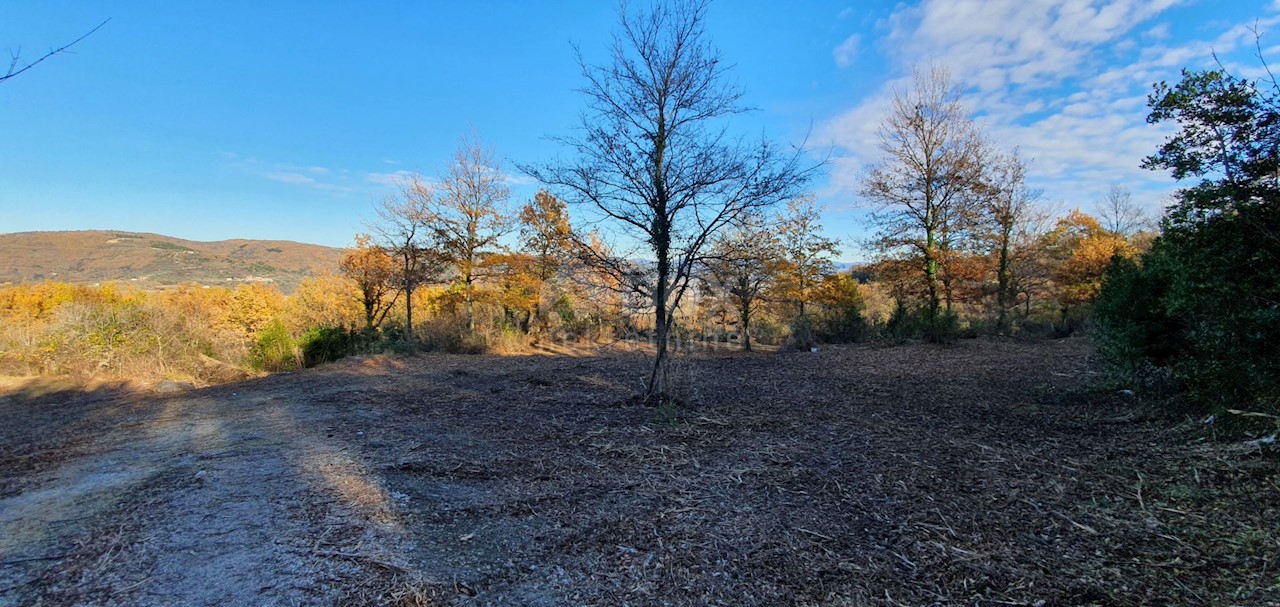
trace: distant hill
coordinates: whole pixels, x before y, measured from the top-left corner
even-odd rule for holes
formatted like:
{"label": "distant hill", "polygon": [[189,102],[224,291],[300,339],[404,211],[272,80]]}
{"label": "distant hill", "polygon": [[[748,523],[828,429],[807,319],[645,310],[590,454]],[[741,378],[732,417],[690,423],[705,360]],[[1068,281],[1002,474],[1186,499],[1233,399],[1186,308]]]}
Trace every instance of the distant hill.
{"label": "distant hill", "polygon": [[286,241],[258,240],[190,241],[157,234],[94,230],[89,231],[29,232],[0,234],[0,283],[54,280],[77,283],[126,282],[148,288],[160,288],[186,283],[233,286],[239,282],[258,281],[275,283],[284,293],[292,292],[305,277],[326,271],[337,271],[343,249]]}

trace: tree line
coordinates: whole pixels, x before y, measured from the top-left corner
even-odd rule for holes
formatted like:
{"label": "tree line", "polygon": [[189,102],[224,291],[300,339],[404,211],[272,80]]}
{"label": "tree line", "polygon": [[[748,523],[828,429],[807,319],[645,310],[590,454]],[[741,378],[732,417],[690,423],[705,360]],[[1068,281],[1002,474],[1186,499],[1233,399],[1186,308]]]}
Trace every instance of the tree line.
{"label": "tree line", "polygon": [[341,273],[309,281],[297,295],[257,297],[277,303],[254,307],[248,286],[204,296],[118,294],[113,287],[90,291],[64,286],[0,288],[0,312],[8,318],[2,364],[34,364],[63,347],[95,352],[127,340],[111,329],[124,311],[182,309],[195,301],[209,327],[238,327],[221,351],[204,338],[201,357],[245,361],[261,368],[284,368],[377,349],[506,350],[577,340],[647,340],[654,354],[643,395],[652,404],[673,400],[669,361],[681,344],[734,342],[745,351],[762,344],[800,350],[825,342],[873,338],[949,340],[961,335],[1030,333],[1065,335],[1096,321],[1104,354],[1116,376],[1132,384],[1173,383],[1204,402],[1242,402],[1264,411],[1277,408],[1277,201],[1279,90],[1273,78],[1253,82],[1218,71],[1186,72],[1177,85],[1159,84],[1150,99],[1150,122],[1174,121],[1180,130],[1144,164],[1200,184],[1180,190],[1157,228],[1119,183],[1088,213],[1047,203],[1026,181],[1034,160],[989,138],[963,102],[964,87],[939,66],[917,67],[909,84],[896,90],[873,143],[876,157],[862,172],[857,195],[871,210],[873,262],[837,272],[834,259],[843,243],[824,235],[820,210],[807,186],[821,164],[807,164],[805,150],[732,134],[733,121],[750,110],[705,31],[706,1],[684,0],[623,8],[607,63],[592,66],[579,56],[586,105],[574,134],[558,138],[567,153],[554,161],[517,165],[544,188],[515,209],[497,153],[470,133],[437,176],[410,175],[377,205],[377,218],[342,260]]}
{"label": "tree line", "polygon": [[[1026,163],[1016,152],[1003,153],[987,142],[959,100],[959,91],[939,69],[918,72],[913,88],[899,92],[880,132],[881,161],[867,169],[861,195],[877,204],[876,263],[850,271],[835,271],[840,242],[824,235],[820,209],[806,186],[821,165],[805,163],[805,151],[731,134],[731,121],[749,111],[722,58],[705,36],[706,2],[691,0],[623,10],[608,63],[593,66],[580,59],[586,105],[577,134],[559,139],[569,152],[564,160],[517,166],[545,188],[515,209],[502,163],[473,133],[463,137],[454,157],[434,176],[410,175],[376,205],[376,218],[343,259],[339,275],[316,278],[294,296],[274,295],[277,302],[328,300],[333,311],[319,319],[304,305],[274,305],[267,321],[247,326],[221,358],[264,368],[285,368],[357,351],[382,349],[509,350],[552,341],[642,339],[653,342],[654,364],[645,384],[646,399],[659,403],[669,396],[669,359],[678,344],[719,342],[807,349],[820,342],[874,337],[948,339],[960,332],[1011,332],[1016,308],[1022,327],[1035,320],[1068,331],[1074,309],[1094,295],[1111,255],[1132,251],[1132,234],[1076,212],[1054,223],[1025,183]],[[6,313],[36,331],[63,323],[13,304]],[[213,302],[193,317],[219,326],[229,305]],[[116,298],[75,291],[88,305],[115,306]],[[236,301],[241,291],[218,290],[211,300]],[[167,297],[154,296],[145,305],[165,309]],[[28,297],[19,286],[10,299]]]}

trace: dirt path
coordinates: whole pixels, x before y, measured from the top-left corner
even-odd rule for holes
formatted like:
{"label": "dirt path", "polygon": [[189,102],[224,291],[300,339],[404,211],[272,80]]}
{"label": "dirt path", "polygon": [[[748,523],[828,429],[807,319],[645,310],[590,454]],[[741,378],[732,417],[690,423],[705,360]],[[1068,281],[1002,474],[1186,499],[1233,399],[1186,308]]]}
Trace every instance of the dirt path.
{"label": "dirt path", "polygon": [[658,412],[627,403],[642,366],[637,357],[469,357],[365,358],[303,372],[165,397],[111,389],[35,396],[18,392],[0,399],[0,605],[313,605],[317,604],[632,605],[1134,605],[1158,603],[1279,604],[1280,482],[1273,459],[1200,443],[1161,420],[1135,418],[1116,397],[1086,390],[1094,376],[1087,342],[972,341],[949,347],[840,347],[809,354],[708,357],[688,364],[684,382],[696,408]]}
{"label": "dirt path", "polygon": [[[303,604],[330,602],[349,591],[345,581],[364,570],[354,553],[374,559],[396,542],[397,529],[379,522],[387,521],[385,492],[368,482],[354,457],[316,437],[284,402],[299,395],[266,387],[247,387],[244,392],[235,390],[161,398],[118,396],[130,403],[100,415],[96,410],[55,433],[79,434],[70,440],[93,442],[92,449],[22,481],[28,489],[0,500],[0,573],[1,597],[40,597],[53,604],[178,604],[182,605]],[[19,406],[61,406],[57,399],[42,399]],[[56,451],[32,454],[37,457],[58,458]]]}

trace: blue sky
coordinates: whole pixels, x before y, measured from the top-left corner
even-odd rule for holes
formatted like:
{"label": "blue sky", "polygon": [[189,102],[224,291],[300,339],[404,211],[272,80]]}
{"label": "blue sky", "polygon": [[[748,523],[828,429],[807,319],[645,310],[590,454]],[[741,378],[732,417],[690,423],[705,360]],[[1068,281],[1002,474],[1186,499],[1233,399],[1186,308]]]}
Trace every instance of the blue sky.
{"label": "blue sky", "polygon": [[[583,103],[573,44],[594,64],[603,60],[616,13],[612,2],[392,2],[10,3],[0,19],[0,47],[31,59],[108,19],[112,21],[73,50],[0,85],[0,231],[111,229],[157,232],[190,239],[275,238],[344,246],[372,215],[370,203],[388,192],[398,171],[438,172],[470,128],[505,161],[517,205],[537,190],[512,164],[551,158],[558,148],[545,137],[569,132]],[[1167,0],[942,0],[904,3],[815,0],[801,3],[720,0],[710,7],[708,32],[757,112],[738,120],[738,127],[796,145],[806,137],[815,154],[832,158],[812,187],[824,205],[828,235],[848,240],[845,259],[866,258],[855,241],[865,233],[864,208],[856,195],[858,172],[876,157],[875,130],[891,92],[918,62],[942,61],[969,90],[967,101],[994,142],[1031,157],[1030,179],[1053,204],[1088,209],[1112,184],[1128,187],[1140,203],[1155,211],[1175,185],[1166,177],[1137,167],[1169,131],[1145,124],[1145,96],[1154,80],[1176,79],[1180,67],[1211,67],[1213,49],[1239,75],[1258,75],[1250,26],[1258,25],[1268,57],[1280,46],[1279,12],[1274,2]]]}

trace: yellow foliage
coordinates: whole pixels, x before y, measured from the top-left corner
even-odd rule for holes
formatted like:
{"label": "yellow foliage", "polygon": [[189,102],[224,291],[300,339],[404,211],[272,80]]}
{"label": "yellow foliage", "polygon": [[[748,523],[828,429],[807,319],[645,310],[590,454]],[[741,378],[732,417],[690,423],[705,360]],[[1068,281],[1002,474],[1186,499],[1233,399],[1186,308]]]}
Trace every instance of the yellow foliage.
{"label": "yellow foliage", "polygon": [[254,282],[240,284],[232,291],[231,296],[225,303],[217,323],[237,331],[246,339],[252,338],[285,308],[285,298],[274,286],[263,283]]}
{"label": "yellow foliage", "polygon": [[303,280],[298,289],[289,299],[285,316],[289,330],[296,334],[313,327],[358,327],[364,323],[363,311],[360,291],[355,281],[345,276],[326,273]]}
{"label": "yellow foliage", "polygon": [[0,313],[7,322],[24,322],[41,321],[49,319],[56,308],[72,301],[97,300],[101,295],[94,288],[58,282],[42,282],[33,284],[21,284],[0,288]]}

